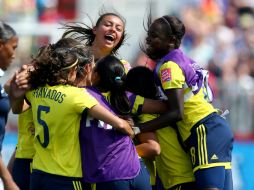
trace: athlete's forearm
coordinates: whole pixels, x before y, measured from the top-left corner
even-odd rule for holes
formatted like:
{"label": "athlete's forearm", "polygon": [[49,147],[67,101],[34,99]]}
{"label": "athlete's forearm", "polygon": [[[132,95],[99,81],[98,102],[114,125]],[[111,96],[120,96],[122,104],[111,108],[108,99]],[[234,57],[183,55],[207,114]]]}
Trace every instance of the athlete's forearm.
{"label": "athlete's forearm", "polygon": [[6,190],[19,190],[18,186],[15,183],[12,178],[12,177],[7,169],[4,165],[2,158],[0,156],[0,176],[3,182],[4,188]]}
{"label": "athlete's forearm", "polygon": [[143,158],[153,159],[160,154],[160,149],[158,144],[153,142],[148,142],[144,143],[141,144],[137,145],[136,144],[136,149],[139,156]]}
{"label": "athlete's forearm", "polygon": [[16,151],[16,149],[15,149],[10,159],[9,160],[7,167],[8,170],[11,175],[12,173],[12,171],[14,163]]}
{"label": "athlete's forearm", "polygon": [[17,71],[11,80],[8,88],[9,94],[10,103],[12,110],[14,114],[18,114],[27,109],[28,109],[29,106],[26,104],[25,99],[25,94],[28,89],[29,88],[26,88],[20,87],[20,85],[18,81],[19,74]]}
{"label": "athlete's forearm", "polygon": [[166,113],[161,115],[155,119],[152,120],[141,124],[138,124],[138,126],[141,132],[146,132],[155,131],[155,130],[169,126],[172,126],[177,122],[181,120],[182,120],[182,116],[180,112],[177,110],[173,111],[170,111]]}
{"label": "athlete's forearm", "polygon": [[167,102],[160,100],[155,100],[146,98],[145,97],[144,102],[142,109],[142,113],[155,114],[161,114],[165,113],[169,110],[169,106],[168,106]]}
{"label": "athlete's forearm", "polygon": [[142,133],[137,135],[136,137],[140,143],[141,144],[136,145],[136,149],[138,153],[139,156],[144,158],[153,159],[160,154],[161,151],[159,142],[158,141],[154,132],[148,132],[146,133]]}
{"label": "athlete's forearm", "polygon": [[120,118],[115,115],[114,115],[105,108],[99,104],[98,104],[89,109],[89,114],[95,118],[105,122],[105,123],[109,124],[118,130],[130,136],[133,136],[134,134],[133,129],[132,131],[131,127],[128,122]]}

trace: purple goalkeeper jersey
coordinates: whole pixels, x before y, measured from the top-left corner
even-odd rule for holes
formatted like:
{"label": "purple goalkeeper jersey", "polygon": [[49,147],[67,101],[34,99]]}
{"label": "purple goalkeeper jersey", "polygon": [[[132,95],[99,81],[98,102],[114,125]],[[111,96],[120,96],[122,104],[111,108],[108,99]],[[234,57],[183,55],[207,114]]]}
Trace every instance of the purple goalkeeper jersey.
{"label": "purple goalkeeper jersey", "polygon": [[210,103],[213,99],[213,93],[208,83],[208,75],[209,77],[208,71],[207,71],[199,66],[196,62],[189,58],[179,49],[175,49],[171,51],[160,60],[158,62],[154,70],[154,74],[156,83],[159,87],[161,84],[160,80],[158,76],[158,71],[162,64],[167,63],[165,62],[171,61],[177,64],[182,70],[185,77],[185,81],[188,86],[192,90],[193,94],[197,94],[202,87],[203,89],[204,94],[204,98],[208,100]]}
{"label": "purple goalkeeper jersey", "polygon": [[[137,176],[140,170],[140,164],[138,156],[135,147],[130,137],[118,131],[108,124],[91,117],[86,111],[83,114],[81,121],[80,136],[80,140],[82,163],[83,178],[84,182],[94,183],[117,180],[124,179],[131,179]],[[97,99],[99,103],[109,110],[111,112],[115,114],[112,107],[106,100],[100,92],[93,88],[87,88],[87,91]],[[127,94],[132,105],[135,100],[135,95],[127,92]]]}

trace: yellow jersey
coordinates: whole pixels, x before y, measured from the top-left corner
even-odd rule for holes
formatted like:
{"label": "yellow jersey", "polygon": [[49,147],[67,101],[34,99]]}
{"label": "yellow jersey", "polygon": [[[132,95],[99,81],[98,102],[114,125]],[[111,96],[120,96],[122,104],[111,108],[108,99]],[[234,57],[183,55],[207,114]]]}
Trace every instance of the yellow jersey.
{"label": "yellow jersey", "polygon": [[80,122],[82,113],[87,107],[88,109],[99,103],[83,88],[79,88],[67,85],[62,85],[52,86],[46,85],[46,86],[38,88],[27,93],[26,96],[31,105],[33,118],[35,129],[35,141],[34,145],[36,152],[33,161],[33,169],[37,169],[47,173],[70,177],[82,177],[81,162],[79,136]]}
{"label": "yellow jersey", "polygon": [[24,112],[18,115],[18,142],[17,144],[15,158],[21,158],[28,159],[32,159],[35,153],[34,144],[34,136],[32,131],[34,131],[34,128],[32,116],[32,111],[33,110],[29,109]]}

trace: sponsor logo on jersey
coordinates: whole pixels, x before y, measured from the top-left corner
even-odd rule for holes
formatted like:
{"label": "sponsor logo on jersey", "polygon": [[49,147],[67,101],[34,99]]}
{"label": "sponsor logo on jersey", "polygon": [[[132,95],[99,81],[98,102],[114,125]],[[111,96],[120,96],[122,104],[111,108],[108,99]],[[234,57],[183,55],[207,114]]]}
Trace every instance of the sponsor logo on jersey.
{"label": "sponsor logo on jersey", "polygon": [[162,69],[161,72],[161,78],[162,82],[167,82],[171,80],[171,69],[167,68],[168,69]]}

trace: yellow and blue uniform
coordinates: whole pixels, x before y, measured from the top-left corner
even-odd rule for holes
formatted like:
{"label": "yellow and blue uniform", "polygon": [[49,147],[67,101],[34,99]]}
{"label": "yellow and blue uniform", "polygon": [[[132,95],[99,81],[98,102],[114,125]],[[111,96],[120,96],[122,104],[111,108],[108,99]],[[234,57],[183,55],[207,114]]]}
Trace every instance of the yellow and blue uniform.
{"label": "yellow and blue uniform", "polygon": [[[192,167],[191,162],[189,155],[185,152],[179,142],[179,139],[177,138],[177,134],[175,129],[171,127],[166,127],[155,131],[157,137],[161,148],[161,154],[155,157],[156,169],[159,177],[163,185],[164,189],[169,189],[177,185],[187,183],[191,183],[195,181],[194,175],[192,171]],[[142,114],[139,118],[141,123],[152,120],[159,116],[155,114]],[[156,176],[153,173],[152,176]]]}
{"label": "yellow and blue uniform", "polygon": [[[156,170],[155,161],[151,160],[152,159],[143,158],[139,156],[141,165],[141,169],[143,169],[145,175],[148,171],[149,174],[148,175],[150,179],[150,182],[151,186],[155,186],[156,182]],[[149,114],[139,114],[138,116],[134,113],[133,117],[137,117],[137,122],[139,123],[143,123],[151,120],[149,116],[151,115]],[[134,138],[134,143],[136,146],[140,144],[139,140],[136,138]]]}
{"label": "yellow and blue uniform", "polygon": [[[198,187],[203,188],[208,187],[205,185],[213,185],[224,190],[228,189],[232,189],[231,162],[233,139],[233,134],[226,120],[219,115],[213,105],[207,101],[202,79],[203,79],[201,72],[197,68],[194,62],[186,57],[179,49],[170,51],[156,66],[155,73],[156,71],[157,80],[162,94],[166,99],[165,92],[166,90],[175,89],[184,89],[184,106],[183,119],[177,123],[178,129],[181,136],[186,145],[191,156],[192,163]],[[210,184],[206,184],[207,180]]]}
{"label": "yellow and blue uniform", "polygon": [[[156,168],[155,161],[154,161],[150,159],[145,159],[144,157],[144,161],[148,171],[149,171],[150,179],[150,184],[153,186],[157,185],[156,184]],[[151,120],[156,118],[157,116],[158,115],[146,114],[140,114],[138,117],[138,123],[143,123]]]}
{"label": "yellow and blue uniform", "polygon": [[[49,175],[47,183],[43,184],[42,189],[61,189],[64,185],[66,189],[80,189],[80,179],[82,175],[80,149],[80,144],[78,139],[80,126],[81,115],[84,110],[92,107],[98,103],[94,98],[87,93],[85,89],[78,88],[67,85],[62,85],[52,86],[46,85],[46,86],[37,88],[37,89],[30,91],[25,95],[31,105],[33,118],[35,129],[35,141],[34,145],[36,152],[33,159],[32,185],[31,185],[30,189],[36,189],[36,187],[45,177]],[[67,183],[69,177],[71,179],[68,184],[63,184],[58,186],[54,179],[58,179],[62,182]]]}
{"label": "yellow and blue uniform", "polygon": [[31,109],[29,109],[24,112],[18,115],[18,141],[16,149],[15,158],[18,158],[33,159],[34,153],[35,155],[34,142],[34,136],[32,130],[33,132],[34,128],[32,117],[32,113]]}
{"label": "yellow and blue uniform", "polygon": [[[179,131],[184,141],[190,136],[190,132],[192,127],[199,121],[210,114],[217,111],[212,105],[204,99],[204,95],[201,89],[196,95],[193,94],[191,90],[185,83],[185,77],[181,68],[175,63],[171,61],[164,63],[160,68],[158,73],[160,78],[162,79],[161,81],[162,87],[164,91],[170,89],[184,88],[184,119],[176,124],[179,126]],[[170,75],[170,80],[166,78],[166,75]]]}
{"label": "yellow and blue uniform", "polygon": [[32,131],[34,131],[34,127],[32,117],[32,113],[31,109],[29,109],[24,112],[18,115],[18,141],[15,153],[15,159],[13,165],[12,172],[12,176],[15,182],[21,190],[22,189],[29,189],[30,179],[31,169],[32,165],[32,160],[35,153],[34,144],[34,136]]}

